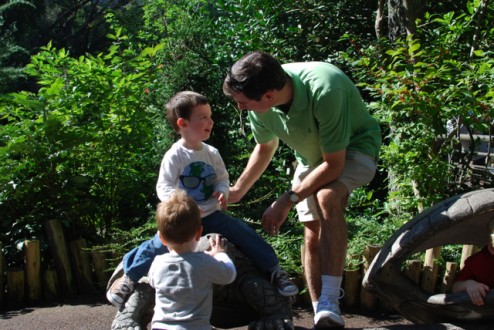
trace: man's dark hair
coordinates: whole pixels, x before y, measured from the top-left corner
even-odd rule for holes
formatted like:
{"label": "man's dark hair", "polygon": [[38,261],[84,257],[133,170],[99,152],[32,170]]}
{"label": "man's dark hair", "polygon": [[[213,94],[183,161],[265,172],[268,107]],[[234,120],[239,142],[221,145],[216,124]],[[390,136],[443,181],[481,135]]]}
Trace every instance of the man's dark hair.
{"label": "man's dark hair", "polygon": [[223,90],[226,95],[231,96],[238,93],[243,93],[247,98],[259,101],[264,94],[270,90],[281,90],[286,83],[288,78],[280,63],[270,54],[258,51],[254,51],[245,55],[234,64],[228,72],[223,84]]}

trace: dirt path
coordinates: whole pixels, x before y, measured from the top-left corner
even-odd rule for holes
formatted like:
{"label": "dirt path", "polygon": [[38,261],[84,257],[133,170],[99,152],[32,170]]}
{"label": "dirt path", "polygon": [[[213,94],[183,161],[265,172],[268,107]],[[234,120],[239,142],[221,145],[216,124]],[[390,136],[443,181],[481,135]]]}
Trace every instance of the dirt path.
{"label": "dirt path", "polygon": [[[116,312],[116,308],[107,303],[103,296],[79,297],[72,301],[68,301],[63,304],[28,307],[22,309],[2,310],[0,314],[0,330],[27,330],[34,329],[39,330],[70,329],[109,330]],[[464,327],[445,324],[425,325],[421,326],[415,325],[397,315],[367,315],[359,313],[343,313],[346,324],[346,329],[378,329],[409,330],[414,329],[432,330],[491,329],[488,325],[477,325],[470,327]],[[296,329],[302,330],[307,329],[312,329],[313,325],[312,313],[305,308],[297,307],[294,311],[294,322]],[[237,330],[247,330],[247,326],[234,329]]]}

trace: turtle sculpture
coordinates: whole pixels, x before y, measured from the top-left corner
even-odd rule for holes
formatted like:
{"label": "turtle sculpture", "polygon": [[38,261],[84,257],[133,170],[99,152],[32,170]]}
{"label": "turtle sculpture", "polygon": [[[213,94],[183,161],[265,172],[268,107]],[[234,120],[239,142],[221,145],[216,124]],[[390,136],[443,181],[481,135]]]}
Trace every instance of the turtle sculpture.
{"label": "turtle sculpture", "polygon": [[391,305],[395,310],[414,323],[421,324],[444,322],[474,322],[494,319],[494,290],[491,289],[484,300],[485,304],[481,306],[474,306],[465,292],[456,293],[436,294],[425,292],[401,271],[404,261],[413,254],[430,248],[452,244],[461,244],[484,245],[488,243],[487,224],[490,220],[494,220],[494,189],[486,189],[463,194],[448,199],[426,210],[404,225],[387,240],[366,273],[363,282],[363,286]]}
{"label": "turtle sculpture", "polygon": [[[227,243],[227,252],[237,268],[237,276],[234,282],[226,286],[213,285],[213,308],[211,323],[214,327],[227,328],[243,326],[249,323],[249,329],[293,330],[291,306],[292,302],[291,298],[281,296],[276,288],[268,281],[267,276],[261,273],[247,257],[234,247],[231,243]],[[152,318],[155,298],[154,289],[147,283],[147,279],[143,277],[135,287],[135,291],[131,295],[123,307],[117,313],[112,323],[112,330],[135,330],[146,329]],[[116,279],[123,275],[122,262],[113,273],[108,283],[107,291]],[[208,235],[200,239],[198,250],[205,251],[210,248]]]}

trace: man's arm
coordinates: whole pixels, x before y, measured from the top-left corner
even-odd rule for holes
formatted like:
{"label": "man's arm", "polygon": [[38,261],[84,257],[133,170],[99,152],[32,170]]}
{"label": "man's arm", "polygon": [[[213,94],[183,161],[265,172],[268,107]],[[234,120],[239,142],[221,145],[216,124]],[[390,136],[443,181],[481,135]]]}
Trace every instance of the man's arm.
{"label": "man's arm", "polygon": [[[323,154],[323,162],[318,166],[296,186],[291,189],[301,198],[299,199],[302,200],[315,193],[324,186],[336,180],[341,174],[344,168],[346,151],[344,150],[331,153]],[[289,211],[294,205],[290,200],[288,193],[285,193],[278,198],[264,213],[262,219],[262,225],[266,232],[272,235],[276,235],[279,229],[286,219]]]}
{"label": "man's arm", "polygon": [[244,170],[234,185],[235,186],[230,187],[228,199],[229,203],[235,203],[241,200],[241,199],[259,178],[268,166],[278,146],[279,142],[279,138],[274,138],[274,139],[266,143],[256,145]]}
{"label": "man's arm", "polygon": [[318,166],[301,181],[300,184],[292,189],[300,198],[302,200],[310,196],[326,185],[336,180],[341,174],[345,165],[346,149],[332,153],[323,153],[323,162]]}

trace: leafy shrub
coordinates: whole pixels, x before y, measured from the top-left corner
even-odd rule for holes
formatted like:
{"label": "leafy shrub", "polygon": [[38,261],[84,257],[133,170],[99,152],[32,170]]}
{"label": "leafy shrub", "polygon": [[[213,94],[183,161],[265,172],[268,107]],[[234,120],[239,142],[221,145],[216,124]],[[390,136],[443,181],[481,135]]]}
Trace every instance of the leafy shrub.
{"label": "leafy shrub", "polygon": [[[157,110],[146,102],[148,83],[156,72],[151,60],[160,47],[148,48],[139,53],[128,53],[116,44],[105,54],[73,58],[63,49],[57,50],[49,45],[36,55],[26,69],[27,73],[37,78],[41,87],[37,94],[23,92],[9,95],[1,99],[2,118],[7,124],[0,127],[0,159],[3,165],[0,171],[0,225],[2,229],[2,241],[8,242],[42,236],[42,231],[34,235],[29,228],[41,231],[43,222],[52,219],[60,219],[65,225],[70,239],[87,236],[90,241],[110,235],[114,227],[128,227],[140,222],[147,205],[156,203],[153,191],[161,152],[154,150],[156,132],[154,123],[157,119]],[[10,228],[20,228],[16,235],[5,235]],[[158,135],[166,137],[166,130]]]}
{"label": "leafy shrub", "polygon": [[[446,126],[449,119],[459,119],[473,130],[488,132],[488,125],[493,122],[494,114],[492,106],[494,98],[492,90],[494,73],[493,59],[487,49],[491,48],[492,38],[488,38],[494,31],[489,30],[479,44],[480,49],[470,54],[471,49],[467,41],[472,39],[474,30],[472,26],[474,11],[469,7],[470,12],[462,14],[426,15],[425,29],[419,31],[417,35],[390,44],[387,40],[380,40],[367,47],[360,47],[358,40],[348,35],[344,37],[352,46],[341,56],[354,67],[354,75],[362,88],[366,89],[372,99],[370,106],[373,112],[386,127],[385,145],[382,149],[381,160],[390,173],[389,180],[390,190],[388,201],[396,212],[415,213],[453,195],[480,187],[482,182],[464,173],[465,169],[457,166],[450,161],[453,151],[461,147],[454,134],[447,137]],[[447,49],[443,45],[451,45]]]}

